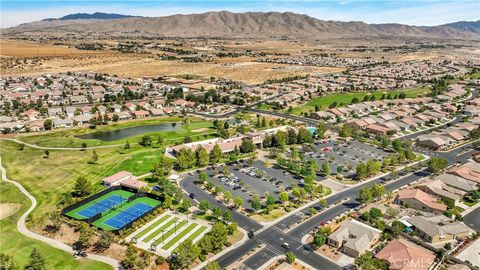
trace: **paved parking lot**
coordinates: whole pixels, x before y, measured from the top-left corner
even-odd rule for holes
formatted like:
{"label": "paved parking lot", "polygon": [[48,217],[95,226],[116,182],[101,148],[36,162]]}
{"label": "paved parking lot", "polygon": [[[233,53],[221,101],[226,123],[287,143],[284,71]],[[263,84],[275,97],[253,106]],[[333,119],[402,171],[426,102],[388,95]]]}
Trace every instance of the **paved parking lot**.
{"label": "paved parking lot", "polygon": [[[236,163],[227,164],[230,175],[226,177],[223,173],[223,166],[212,166],[206,169],[209,180],[214,182],[215,186],[221,186],[224,192],[226,191],[230,191],[234,197],[241,196],[247,206],[254,194],[256,194],[261,198],[263,198],[267,192],[277,197],[281,190],[290,190],[293,184],[298,184],[299,180],[290,174],[279,168],[273,167],[267,167],[263,162],[256,160],[251,166],[245,161],[240,161]],[[196,172],[192,176],[198,179],[198,173]]]}
{"label": "paved parking lot", "polygon": [[[305,153],[306,159],[308,160],[315,158],[317,162],[320,166],[324,163],[327,158],[330,160],[330,166],[332,174],[337,174],[337,167],[342,166],[343,170],[340,174],[348,176],[354,173],[357,165],[361,162],[366,162],[370,160],[377,160],[379,161],[391,154],[377,147],[356,141],[352,141],[348,144],[344,143],[328,141],[316,143],[314,144],[315,152]],[[353,170],[347,169],[350,164]]]}

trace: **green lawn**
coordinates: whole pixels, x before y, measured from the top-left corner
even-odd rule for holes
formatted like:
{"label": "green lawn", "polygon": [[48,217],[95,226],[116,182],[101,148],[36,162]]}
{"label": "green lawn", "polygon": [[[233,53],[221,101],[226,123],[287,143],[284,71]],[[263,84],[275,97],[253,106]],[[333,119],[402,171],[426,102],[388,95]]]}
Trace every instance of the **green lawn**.
{"label": "green lawn", "polygon": [[150,172],[154,167],[159,160],[162,153],[162,149],[152,149],[149,151],[145,151],[139,152],[135,154],[127,156],[119,163],[111,167],[109,174],[113,174],[120,171],[129,171],[133,174],[137,176]]}
{"label": "green lawn", "polygon": [[169,218],[171,217],[169,215],[165,215],[148,227],[135,236],[137,239],[142,237],[152,230],[158,226],[163,222]]}
{"label": "green lawn", "polygon": [[119,208],[115,210],[113,210],[109,212],[105,212],[106,214],[99,219],[93,222],[92,225],[93,225],[105,230],[116,230],[117,228],[112,227],[108,225],[104,222],[112,218],[123,211],[140,203],[146,204],[152,207],[157,207],[160,203],[160,202],[154,199],[146,197],[139,197],[125,204]]}
{"label": "green lawn", "polygon": [[162,247],[162,249],[167,250],[170,248],[187,234],[194,229],[198,225],[195,223],[191,223],[188,227],[183,230]]}
{"label": "green lawn", "polygon": [[480,72],[476,72],[467,76],[469,77],[467,78],[474,79],[480,79]]}
{"label": "green lawn", "polygon": [[115,190],[113,191],[108,193],[98,198],[79,207],[67,213],[66,215],[73,218],[80,220],[86,219],[87,218],[77,213],[87,208],[96,203],[100,202],[105,199],[108,198],[113,195],[117,195],[125,199],[126,199],[134,195],[133,193],[128,191],[122,190]]}
{"label": "green lawn", "polygon": [[162,242],[162,238],[165,239],[166,239],[170,236],[176,232],[178,233],[183,226],[187,224],[187,221],[185,220],[183,220],[179,223],[175,225],[177,226],[172,227],[168,232],[164,233],[164,235],[156,240],[154,243],[155,244],[160,244]]}
{"label": "green lawn", "polygon": [[200,140],[206,138],[216,137],[216,132],[212,125],[212,121],[207,121],[197,118],[189,118],[190,124],[184,124],[181,129],[171,131],[159,132],[153,132],[130,137],[113,141],[104,141],[93,139],[82,139],[75,136],[96,132],[109,131],[138,126],[142,126],[166,123],[182,122],[183,119],[179,117],[163,117],[150,119],[134,120],[116,123],[103,126],[99,126],[94,130],[87,127],[81,127],[51,131],[33,134],[24,134],[17,136],[17,139],[33,144],[46,147],[81,147],[84,142],[90,147],[94,146],[124,144],[127,140],[131,143],[137,143],[143,135],[149,135],[153,137],[153,141],[156,142],[156,138],[160,135],[164,138],[166,144],[173,144],[180,141],[181,142],[185,136],[191,136],[193,140]]}
{"label": "green lawn", "polygon": [[176,222],[179,218],[175,217],[171,219],[165,224],[164,225],[153,232],[144,239],[142,241],[146,243],[153,239],[158,235],[164,230],[168,228]]}
{"label": "green lawn", "polygon": [[145,148],[140,146],[136,146],[129,150],[125,150],[117,148],[111,148],[97,149],[98,159],[97,164],[88,164],[92,155],[92,151],[50,151],[49,158],[44,158],[44,151],[27,147],[20,151],[17,143],[6,141],[0,141],[0,154],[4,165],[10,178],[19,181],[38,200],[38,206],[32,213],[32,220],[34,220],[30,227],[38,227],[38,231],[42,230],[42,226],[46,221],[45,217],[50,213],[54,211],[59,211],[68,205],[59,205],[64,193],[68,194],[72,191],[76,179],[80,176],[85,177],[94,187],[91,193],[100,191],[104,188],[100,183],[103,178],[125,169],[133,171],[131,173],[142,174],[148,172],[150,168],[136,168],[125,166],[125,162],[133,157],[150,156],[152,152],[155,153],[159,149]]}
{"label": "green lawn", "polygon": [[2,181],[0,184],[0,203],[17,203],[21,205],[20,209],[13,215],[0,221],[0,252],[12,256],[16,264],[22,268],[26,263],[33,248],[37,248],[47,261],[47,269],[70,270],[70,269],[91,270],[101,270],[112,269],[109,265],[102,263],[86,259],[76,260],[68,253],[52,247],[51,246],[24,236],[17,231],[16,224],[21,214],[26,211],[30,204],[27,198],[13,185]]}
{"label": "green lawn", "polygon": [[199,228],[186,239],[193,240],[197,237],[208,228],[206,226],[202,226]]}
{"label": "green lawn", "polygon": [[299,115],[306,112],[314,111],[316,105],[320,106],[321,110],[326,110],[333,102],[337,102],[337,107],[341,107],[349,105],[354,97],[358,98],[361,103],[366,95],[373,95],[376,97],[376,101],[380,99],[383,93],[394,95],[402,93],[405,93],[407,98],[413,97],[422,96],[426,95],[429,91],[429,89],[424,87],[418,87],[420,88],[415,88],[403,90],[383,90],[372,92],[359,92],[337,93],[324,96],[316,97],[311,100],[309,100],[306,104],[293,108],[292,113]]}

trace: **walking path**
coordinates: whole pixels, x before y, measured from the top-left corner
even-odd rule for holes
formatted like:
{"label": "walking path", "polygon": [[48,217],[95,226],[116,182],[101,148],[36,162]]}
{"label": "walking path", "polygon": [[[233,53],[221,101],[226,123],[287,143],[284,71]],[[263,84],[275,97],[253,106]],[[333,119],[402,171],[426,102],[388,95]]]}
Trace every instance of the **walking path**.
{"label": "walking path", "polygon": [[[74,252],[71,246],[65,244],[60,241],[50,238],[44,236],[31,231],[26,227],[25,221],[28,216],[33,210],[37,206],[37,202],[35,198],[19,183],[15,181],[7,179],[6,171],[1,162],[1,156],[0,158],[0,169],[2,177],[2,180],[15,185],[31,202],[31,206],[19,219],[17,223],[17,228],[20,233],[28,237],[45,243],[55,248],[57,248],[67,252],[73,255]],[[119,269],[119,261],[108,257],[89,253],[87,255],[88,259],[99,261],[111,265],[115,269]]]}
{"label": "walking path", "polygon": [[108,145],[100,146],[96,146],[83,148],[79,147],[47,147],[39,146],[37,145],[24,142],[17,139],[9,138],[0,138],[0,140],[6,140],[15,142],[19,144],[22,144],[28,147],[45,150],[59,150],[74,151],[85,150],[96,149],[107,148],[118,147],[122,145],[120,144]]}

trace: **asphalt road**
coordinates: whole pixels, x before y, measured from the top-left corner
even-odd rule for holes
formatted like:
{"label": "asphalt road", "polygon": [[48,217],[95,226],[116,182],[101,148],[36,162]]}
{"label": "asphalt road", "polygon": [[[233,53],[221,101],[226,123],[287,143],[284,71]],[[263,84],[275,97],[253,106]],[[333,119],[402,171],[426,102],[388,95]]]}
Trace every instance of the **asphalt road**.
{"label": "asphalt road", "polygon": [[464,218],[463,222],[472,229],[476,231],[476,232],[480,232],[480,207],[476,209],[463,217]]}
{"label": "asphalt road", "polygon": [[[249,240],[243,245],[227,253],[217,260],[222,267],[226,267],[236,261],[252,249],[261,244],[267,245],[266,247],[245,261],[245,263],[248,267],[255,266],[250,262],[254,259],[265,262],[277,255],[281,255],[288,252],[280,246],[284,243],[288,243],[290,247],[288,251],[292,252],[301,260],[313,266],[322,266],[322,269],[340,269],[340,266],[321,256],[315,253],[305,250],[301,242],[301,238],[310,232],[322,222],[326,222],[345,212],[349,211],[359,205],[356,199],[358,191],[363,186],[382,181],[381,178],[372,182],[364,184],[334,195],[327,199],[328,204],[331,205],[343,199],[347,199],[341,203],[324,211],[317,215],[307,220],[291,230],[287,232],[285,229],[291,221],[297,222],[302,219],[296,214],[280,221],[260,233],[256,235],[254,239]],[[418,180],[430,174],[424,170],[399,179],[394,182],[387,183],[385,186],[387,190],[393,190]],[[321,207],[318,203],[312,207]],[[272,253],[276,255],[267,256]]]}

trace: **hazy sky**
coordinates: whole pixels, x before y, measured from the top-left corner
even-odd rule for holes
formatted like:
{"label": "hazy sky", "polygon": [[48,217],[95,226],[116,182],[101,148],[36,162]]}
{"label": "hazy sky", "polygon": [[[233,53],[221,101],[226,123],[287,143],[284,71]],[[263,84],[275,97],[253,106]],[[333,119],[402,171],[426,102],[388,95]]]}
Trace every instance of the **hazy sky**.
{"label": "hazy sky", "polygon": [[246,0],[242,1],[226,0],[202,1],[198,0],[160,1],[125,0],[79,1],[74,0],[66,1],[55,0],[47,1],[0,0],[0,4],[2,28],[47,18],[56,18],[72,13],[85,12],[89,13],[96,12],[118,13],[122,14],[148,16],[160,16],[176,14],[203,13],[201,12],[226,10],[234,12],[259,11],[275,11],[284,12],[288,11],[305,14],[324,20],[355,21],[363,21],[369,23],[398,23],[414,25],[436,25],[463,20],[471,21],[480,19],[480,0],[418,0],[378,1],[356,0],[325,1],[313,0],[299,0],[295,1],[289,0],[280,1],[266,0]]}

